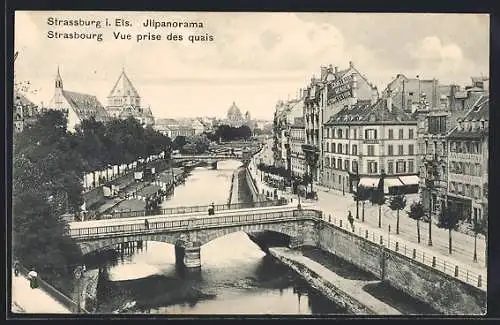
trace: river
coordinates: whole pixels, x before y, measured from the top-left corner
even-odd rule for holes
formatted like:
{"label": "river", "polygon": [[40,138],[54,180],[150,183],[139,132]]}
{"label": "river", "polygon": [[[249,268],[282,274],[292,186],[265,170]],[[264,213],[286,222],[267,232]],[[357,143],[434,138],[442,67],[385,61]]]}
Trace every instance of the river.
{"label": "river", "polygon": [[[201,247],[201,270],[195,273],[179,270],[175,265],[174,246],[166,243],[154,242],[145,242],[142,250],[137,250],[127,256],[113,258],[100,282],[98,292],[98,312],[109,313],[126,304],[136,303],[126,312],[152,314],[300,314],[304,315],[319,314],[345,314],[343,310],[313,289],[285,266],[268,256],[241,231],[219,238]],[[217,170],[202,168],[195,168],[184,184],[176,187],[174,195],[163,203],[163,207],[217,204],[227,203],[233,171],[242,163],[235,161],[220,161]]]}

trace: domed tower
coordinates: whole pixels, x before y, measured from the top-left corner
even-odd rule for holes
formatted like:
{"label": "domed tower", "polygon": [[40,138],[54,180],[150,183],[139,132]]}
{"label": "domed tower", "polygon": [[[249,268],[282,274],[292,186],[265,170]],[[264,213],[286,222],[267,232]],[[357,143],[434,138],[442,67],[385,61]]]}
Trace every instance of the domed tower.
{"label": "domed tower", "polygon": [[243,117],[241,112],[239,108],[236,105],[234,101],[228,111],[227,116],[228,123],[232,126],[239,126],[241,125],[243,121]]}

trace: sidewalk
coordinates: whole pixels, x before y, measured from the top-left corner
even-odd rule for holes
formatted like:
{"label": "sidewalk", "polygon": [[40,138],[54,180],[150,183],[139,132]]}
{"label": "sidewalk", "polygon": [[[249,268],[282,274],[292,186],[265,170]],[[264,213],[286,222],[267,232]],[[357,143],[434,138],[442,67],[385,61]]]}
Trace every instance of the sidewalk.
{"label": "sidewalk", "polygon": [[[421,243],[418,245],[416,221],[408,217],[406,212],[409,208],[411,199],[407,198],[407,206],[404,210],[400,211],[399,224],[400,234],[396,235],[396,227],[397,213],[386,206],[382,206],[382,228],[378,228],[378,206],[374,206],[369,202],[365,202],[365,224],[380,230],[386,234],[388,233],[388,226],[391,225],[391,237],[395,237],[403,239],[420,247],[424,247],[430,251],[444,256],[448,259],[455,260],[465,265],[470,269],[474,269],[482,272],[486,272],[485,259],[485,240],[478,235],[477,244],[477,256],[478,262],[473,262],[474,237],[456,231],[452,231],[452,256],[448,252],[448,230],[440,228],[434,222],[432,226],[432,246],[427,246],[428,236],[428,222],[420,221],[420,233]],[[320,208],[325,211],[327,217],[330,213],[334,217],[343,217],[346,219],[348,209],[355,217],[356,213],[356,203],[350,193],[343,196],[341,192],[326,189],[321,186],[317,186],[319,200],[317,203]],[[360,201],[359,208],[360,219],[355,221],[360,222],[362,217],[362,204]]]}
{"label": "sidewalk", "polygon": [[16,277],[12,271],[12,303],[11,310],[15,313],[26,313],[49,314],[71,314],[72,312],[45,292],[39,287],[35,289],[30,289],[30,284],[28,279],[21,275]]}

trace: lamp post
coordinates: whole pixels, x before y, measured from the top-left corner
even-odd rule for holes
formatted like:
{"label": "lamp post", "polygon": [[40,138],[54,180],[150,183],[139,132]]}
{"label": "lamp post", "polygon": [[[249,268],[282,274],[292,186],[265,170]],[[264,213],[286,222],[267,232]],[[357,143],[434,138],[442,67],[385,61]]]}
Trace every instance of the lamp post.
{"label": "lamp post", "polygon": [[436,172],[436,158],[434,157],[431,161],[427,161],[426,165],[427,169],[427,176],[425,181],[429,196],[429,219],[428,246],[432,246],[432,218],[433,202],[432,196],[434,187],[434,183]]}
{"label": "lamp post", "polygon": [[80,285],[81,279],[83,272],[83,267],[81,266],[77,266],[74,271],[74,275],[76,283],[76,292],[77,296],[76,303],[76,313],[80,313],[81,311],[81,301],[80,303],[81,298]]}
{"label": "lamp post", "polygon": [[359,219],[359,182],[360,180],[358,171],[355,172],[357,173],[352,176],[352,182],[356,189],[356,219]]}

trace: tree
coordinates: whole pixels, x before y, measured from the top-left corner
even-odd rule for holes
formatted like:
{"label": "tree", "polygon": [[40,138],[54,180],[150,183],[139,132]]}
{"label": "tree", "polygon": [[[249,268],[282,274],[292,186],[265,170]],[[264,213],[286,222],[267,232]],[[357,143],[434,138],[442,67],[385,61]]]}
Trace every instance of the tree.
{"label": "tree", "polygon": [[417,239],[419,244],[420,242],[420,234],[419,221],[422,220],[425,214],[424,208],[421,202],[417,201],[418,202],[413,202],[410,207],[410,211],[407,213],[409,217],[417,221]]}
{"label": "tree", "polygon": [[362,222],[364,222],[365,208],[365,201],[369,200],[370,198],[370,193],[367,188],[358,185],[357,191],[353,193],[354,202],[355,201],[362,202]]}
{"label": "tree", "polygon": [[397,234],[399,234],[399,214],[400,210],[404,209],[406,205],[406,199],[404,195],[396,195],[391,198],[389,206],[392,210],[396,210],[397,214],[396,233]]}
{"label": "tree", "polygon": [[460,220],[459,212],[455,204],[451,204],[442,208],[440,212],[439,217],[438,227],[448,229],[449,233],[449,254],[452,254],[452,235],[451,231],[456,229]]}
{"label": "tree", "polygon": [[382,205],[384,205],[386,200],[384,192],[384,174],[382,170],[381,180],[380,178],[378,185],[376,189],[373,189],[372,194],[370,200],[373,205],[378,205],[379,209],[378,210],[378,227],[381,228],[381,209]]}
{"label": "tree", "polygon": [[185,136],[178,136],[173,140],[172,145],[173,150],[181,150],[183,146],[187,143]]}

